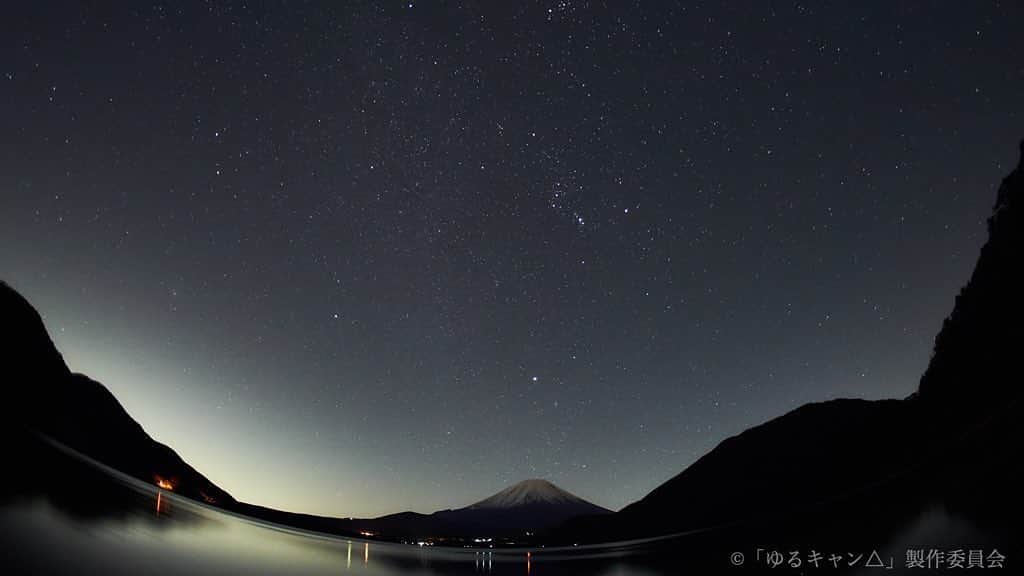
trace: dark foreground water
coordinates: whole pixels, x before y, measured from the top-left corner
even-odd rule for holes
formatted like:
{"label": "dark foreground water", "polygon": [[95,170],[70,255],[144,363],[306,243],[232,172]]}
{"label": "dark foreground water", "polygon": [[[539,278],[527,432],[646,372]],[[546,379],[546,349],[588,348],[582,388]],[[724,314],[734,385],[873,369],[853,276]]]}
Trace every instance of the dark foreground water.
{"label": "dark foreground water", "polygon": [[227,513],[164,493],[151,495],[149,506],[124,513],[115,518],[87,518],[68,513],[39,497],[4,506],[0,511],[0,536],[5,557],[5,573],[64,574],[360,574],[388,575],[409,574],[597,574],[638,575],[679,573],[668,566],[649,566],[648,544],[638,543],[590,548],[534,550],[488,550],[423,547],[335,537],[287,529]]}
{"label": "dark foreground water", "polygon": [[553,549],[479,549],[415,546],[332,536],[303,531],[255,520],[201,504],[126,476],[101,465],[64,454],[58,456],[66,482],[51,484],[46,492],[27,491],[0,499],[0,574],[233,574],[364,574],[368,575],[551,574],[583,574],[636,576],[680,573],[653,549],[666,550],[661,541]]}
{"label": "dark foreground water", "polygon": [[[834,551],[845,558],[839,567],[824,563],[813,569],[805,562],[812,548],[786,541],[779,548],[787,560],[777,567],[765,564],[765,556],[773,547],[770,532],[742,544],[718,533],[692,534],[657,540],[562,548],[487,550],[413,546],[330,536],[296,530],[243,517],[185,499],[98,465],[69,469],[64,489],[21,493],[0,499],[0,574],[132,574],[284,574],[449,575],[478,574],[640,576],[679,574],[748,574],[759,572],[798,574],[846,574],[940,573],[945,570],[919,570],[906,567],[908,549],[993,549],[969,524],[935,509],[912,520],[894,535],[878,540],[867,538],[866,543],[839,543]],[[883,568],[865,566],[874,550],[887,565]],[[790,565],[792,551],[799,552],[804,564],[795,568]],[[1007,569],[1020,559],[1005,548]],[[847,566],[853,554],[865,555],[857,565]],[[86,475],[100,478],[76,488]]]}

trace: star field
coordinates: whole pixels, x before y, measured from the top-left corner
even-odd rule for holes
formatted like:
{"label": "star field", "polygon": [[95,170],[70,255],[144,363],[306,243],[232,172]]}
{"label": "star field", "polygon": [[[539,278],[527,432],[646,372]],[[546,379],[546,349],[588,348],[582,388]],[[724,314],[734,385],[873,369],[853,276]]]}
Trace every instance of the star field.
{"label": "star field", "polygon": [[19,6],[0,25],[0,274],[35,303],[71,367],[105,383],[146,430],[239,499],[291,510],[353,517],[466,505],[524,477],[544,477],[603,506],[618,508],[640,497],[726,438],[806,402],[839,397],[902,397],[915,389],[937,330],[974,263],[997,182],[1009,169],[1024,126],[1021,9],[1016,4],[980,3],[953,8],[869,2],[845,7],[561,1],[490,6],[456,3],[199,3]]}

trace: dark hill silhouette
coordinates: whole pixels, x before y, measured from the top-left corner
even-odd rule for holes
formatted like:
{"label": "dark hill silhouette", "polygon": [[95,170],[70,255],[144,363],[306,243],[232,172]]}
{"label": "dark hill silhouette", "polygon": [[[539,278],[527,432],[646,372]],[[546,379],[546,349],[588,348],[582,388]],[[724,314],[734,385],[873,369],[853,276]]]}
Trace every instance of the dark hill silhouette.
{"label": "dark hill silhouette", "polygon": [[821,502],[867,488],[880,481],[906,472],[916,463],[923,431],[916,426],[913,407],[900,400],[876,401],[839,399],[805,405],[783,416],[727,439],[680,474],[663,484],[639,501],[624,508],[617,516],[624,526],[643,526],[643,535],[688,530],[770,515]]}
{"label": "dark hill silhouette", "polygon": [[[175,492],[202,501],[229,507],[236,502],[233,498],[186,463],[170,448],[152,439],[103,385],[83,375],[71,372],[49,337],[39,313],[25,299],[5,282],[0,281],[0,318],[4,318],[0,333],[5,401],[4,406],[4,441],[9,465],[23,473],[37,472],[43,463],[53,464],[53,459],[43,459],[44,444],[31,436],[40,434],[149,484],[161,479],[173,484]],[[25,488],[28,476],[20,480],[13,474],[7,474],[5,485]],[[40,481],[38,472],[31,481]]]}
{"label": "dark hill silhouette", "polygon": [[[845,399],[809,404],[721,442],[715,449],[638,501],[611,516],[571,523],[558,534],[561,539],[609,540],[680,532],[716,526],[770,526],[774,532],[782,525],[800,542],[832,529],[837,537],[857,529],[889,530],[929,506],[939,505],[980,523],[996,534],[1010,534],[1009,520],[1022,512],[1020,450],[1020,364],[1016,357],[1024,322],[1024,277],[1021,273],[1024,166],[1020,164],[1002,183],[988,228],[989,234],[968,284],[964,287],[936,339],[934,352],[916,393],[903,400],[866,401]],[[821,522],[823,518],[841,516],[843,526]]]}

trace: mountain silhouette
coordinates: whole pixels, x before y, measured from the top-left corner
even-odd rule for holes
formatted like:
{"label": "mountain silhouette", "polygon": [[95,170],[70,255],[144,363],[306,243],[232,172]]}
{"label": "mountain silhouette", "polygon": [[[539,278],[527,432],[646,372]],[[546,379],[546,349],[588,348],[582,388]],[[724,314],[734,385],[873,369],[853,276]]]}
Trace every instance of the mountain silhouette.
{"label": "mountain silhouette", "polygon": [[932,505],[979,522],[995,534],[1009,534],[1008,518],[1018,518],[1023,507],[1019,487],[1023,478],[1019,455],[1021,388],[1019,384],[1021,367],[1016,357],[1024,322],[1024,299],[1022,203],[1024,199],[1024,141],[1019,165],[1002,182],[988,227],[988,235],[968,284],[963,288],[935,340],[934,351],[917,391],[906,399],[872,401],[844,399],[809,404],[725,440],[707,454],[639,500],[610,516],[568,524],[562,531],[561,539],[611,540],[742,525],[779,526],[785,524],[802,538],[822,536],[829,517],[839,517],[845,526],[831,525],[838,537],[871,525],[874,530],[888,530]]}
{"label": "mountain silhouette", "polygon": [[444,536],[465,538],[480,537],[508,537],[545,532],[560,525],[571,518],[607,514],[612,512],[576,496],[543,479],[528,479],[508,487],[487,498],[463,508],[444,510],[429,514],[405,512],[372,519],[352,521],[357,530],[408,538],[413,537]]}
{"label": "mountain silhouette", "polygon": [[528,479],[508,487],[489,497],[467,507],[472,510],[504,510],[539,505],[555,507],[579,509],[583,513],[591,512],[596,513],[607,512],[607,510],[584,500],[564,490],[544,479]]}
{"label": "mountain silhouette", "polygon": [[[0,333],[5,399],[3,440],[5,452],[19,475],[7,475],[4,481],[7,491],[29,489],[32,482],[52,483],[59,472],[51,467],[59,461],[46,457],[45,439],[52,440],[113,468],[148,483],[163,482],[179,494],[220,506],[232,506],[234,498],[187,464],[170,448],[152,439],[124,409],[106,387],[84,375],[71,372],[48,335],[41,317],[28,301],[5,282],[0,281],[0,315],[4,320]],[[74,484],[74,478],[62,480]]]}

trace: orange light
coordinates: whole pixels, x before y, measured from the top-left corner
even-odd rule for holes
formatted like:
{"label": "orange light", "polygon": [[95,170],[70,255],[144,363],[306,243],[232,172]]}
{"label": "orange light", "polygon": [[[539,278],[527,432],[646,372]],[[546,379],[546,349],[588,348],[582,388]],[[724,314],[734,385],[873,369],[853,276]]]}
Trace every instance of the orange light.
{"label": "orange light", "polygon": [[163,478],[159,476],[155,476],[155,482],[158,487],[168,490],[174,490],[174,484],[169,480]]}

